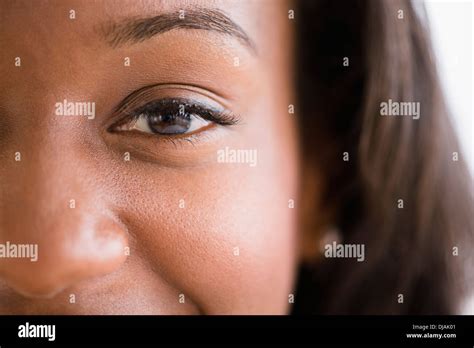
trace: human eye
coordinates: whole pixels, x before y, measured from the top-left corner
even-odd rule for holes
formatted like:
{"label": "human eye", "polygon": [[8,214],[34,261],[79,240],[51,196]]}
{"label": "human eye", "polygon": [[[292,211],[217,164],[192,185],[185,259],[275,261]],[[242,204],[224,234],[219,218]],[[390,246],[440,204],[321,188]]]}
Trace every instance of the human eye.
{"label": "human eye", "polygon": [[127,115],[109,129],[114,132],[138,132],[165,137],[183,137],[194,135],[217,126],[229,126],[238,123],[238,118],[230,112],[225,110],[220,110],[214,106],[206,105],[205,103],[183,98],[167,98],[154,100],[132,110],[126,112]]}

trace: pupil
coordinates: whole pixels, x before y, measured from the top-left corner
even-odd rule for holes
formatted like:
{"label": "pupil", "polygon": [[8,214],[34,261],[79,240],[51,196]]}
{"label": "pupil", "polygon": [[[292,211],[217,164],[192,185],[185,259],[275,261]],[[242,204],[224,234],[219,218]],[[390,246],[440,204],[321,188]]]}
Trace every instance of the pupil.
{"label": "pupil", "polygon": [[154,133],[165,134],[181,134],[186,132],[190,127],[191,120],[190,115],[186,113],[182,115],[178,113],[174,114],[166,113],[168,114],[159,114],[151,115],[148,119],[148,124],[150,128]]}

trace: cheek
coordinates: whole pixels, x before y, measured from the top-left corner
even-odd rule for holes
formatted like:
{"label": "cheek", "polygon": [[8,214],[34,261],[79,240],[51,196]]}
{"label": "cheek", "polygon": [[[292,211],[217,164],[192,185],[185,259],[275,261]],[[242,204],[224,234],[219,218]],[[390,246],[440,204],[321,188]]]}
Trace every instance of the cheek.
{"label": "cheek", "polygon": [[[179,170],[146,167],[135,180],[140,181],[140,186],[128,190],[127,208],[122,214],[137,242],[138,251],[154,269],[159,269],[159,274],[180,293],[184,293],[196,306],[206,313],[221,314],[233,313],[244,314],[285,313],[288,309],[288,296],[292,290],[295,266],[296,232],[295,210],[289,206],[289,200],[295,200],[297,171],[291,125],[282,124],[270,126],[263,118],[253,124],[249,122],[244,133],[229,143],[228,149],[244,149],[257,150],[257,163],[254,167],[244,163],[215,163],[199,168]],[[266,126],[266,132],[254,132]]]}

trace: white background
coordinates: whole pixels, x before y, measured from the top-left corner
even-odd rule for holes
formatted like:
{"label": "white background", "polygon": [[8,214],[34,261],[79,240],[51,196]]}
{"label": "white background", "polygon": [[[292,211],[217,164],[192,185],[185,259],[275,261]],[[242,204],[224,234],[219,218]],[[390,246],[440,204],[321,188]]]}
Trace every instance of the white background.
{"label": "white background", "polygon": [[[424,0],[431,29],[433,43],[438,62],[438,66],[445,93],[452,116],[464,153],[464,157],[468,163],[472,176],[474,176],[474,112],[473,90],[474,72],[472,67],[474,54],[473,49],[474,27],[473,23],[474,13],[474,3],[470,0]],[[461,305],[460,313],[474,315],[474,291]],[[468,279],[473,279],[473,270],[467,270],[471,274]],[[472,285],[467,284],[468,288],[472,289]]]}
{"label": "white background", "polygon": [[444,90],[452,116],[464,153],[464,158],[468,163],[472,176],[474,173],[474,121],[473,82],[474,78],[473,71],[473,40],[474,34],[473,29],[474,5],[471,0],[425,0],[435,53],[438,61],[438,67]]}

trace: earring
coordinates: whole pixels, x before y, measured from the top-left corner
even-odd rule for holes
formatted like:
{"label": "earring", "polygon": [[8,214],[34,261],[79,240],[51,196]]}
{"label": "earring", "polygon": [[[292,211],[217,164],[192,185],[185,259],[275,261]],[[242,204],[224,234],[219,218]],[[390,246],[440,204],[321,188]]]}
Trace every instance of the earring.
{"label": "earring", "polygon": [[321,238],[319,244],[319,249],[322,254],[324,253],[326,245],[331,244],[334,242],[337,244],[341,243],[342,237],[340,230],[335,226],[331,226],[326,229]]}

